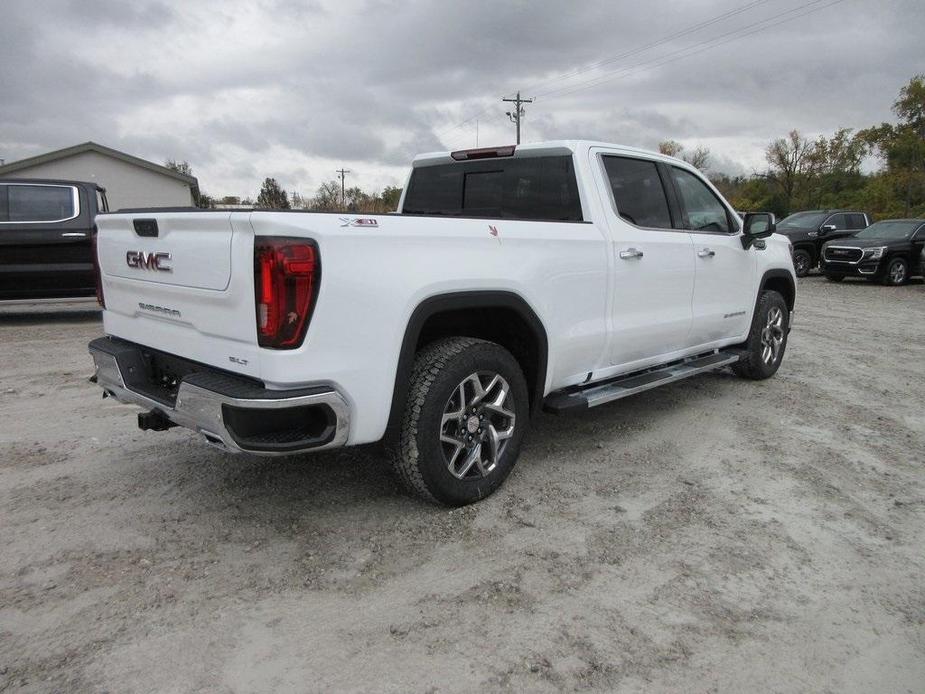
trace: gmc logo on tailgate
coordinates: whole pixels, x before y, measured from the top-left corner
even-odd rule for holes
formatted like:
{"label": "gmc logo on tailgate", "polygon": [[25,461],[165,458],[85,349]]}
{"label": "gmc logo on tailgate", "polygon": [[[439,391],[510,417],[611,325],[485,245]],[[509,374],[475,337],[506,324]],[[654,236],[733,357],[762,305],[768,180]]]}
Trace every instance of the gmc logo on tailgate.
{"label": "gmc logo on tailgate", "polygon": [[128,251],[126,254],[126,262],[129,267],[141,269],[152,270],[164,272],[172,272],[172,269],[168,263],[171,259],[171,254],[167,252],[156,252],[148,253],[137,251]]}

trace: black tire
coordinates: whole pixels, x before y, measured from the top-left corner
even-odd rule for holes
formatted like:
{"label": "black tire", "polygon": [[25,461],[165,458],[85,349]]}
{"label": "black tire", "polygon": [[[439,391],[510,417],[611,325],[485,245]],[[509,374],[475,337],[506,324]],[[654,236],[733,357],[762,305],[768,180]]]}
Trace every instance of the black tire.
{"label": "black tire", "polygon": [[882,278],[883,284],[891,286],[899,286],[904,284],[908,281],[909,273],[908,263],[903,257],[896,257],[889,260],[885,271]]}
{"label": "black tire", "polygon": [[808,251],[802,249],[798,249],[793,252],[793,261],[795,273],[797,277],[804,277],[808,275],[813,266],[812,257]]}
{"label": "black tire", "polygon": [[[741,360],[732,366],[733,371],[740,377],[756,380],[768,379],[776,373],[782,361],[786,348],[788,336],[789,312],[786,302],[781,294],[772,290],[764,290],[760,296],[747,340],[743,346],[745,352]],[[768,336],[765,332],[769,327],[769,321],[775,309],[780,312],[780,344],[775,354],[770,362],[765,359],[765,351],[768,345],[765,340]]]}
{"label": "black tire", "polygon": [[845,275],[841,274],[827,274],[825,275],[827,280],[834,282],[839,282],[844,281]]}
{"label": "black tire", "polygon": [[[529,406],[526,382],[519,364],[507,350],[492,342],[466,337],[440,339],[418,352],[413,366],[407,403],[396,439],[388,444],[390,458],[398,477],[410,492],[426,500],[449,506],[463,506],[487,497],[501,485],[513,468],[528,424]],[[472,375],[491,381],[493,375],[499,376],[508,385],[508,398],[503,403],[514,416],[505,420],[514,428],[509,437],[500,443],[495,439],[498,453],[489,472],[483,471],[482,455],[491,456],[491,446],[487,426],[477,432],[464,428],[473,416],[465,406],[467,393],[474,393],[471,380]],[[471,453],[478,463],[470,463],[471,468],[462,479],[451,473],[450,467],[461,453],[464,458],[456,471],[461,472]],[[461,438],[458,446],[467,445],[461,451],[444,442],[441,435],[446,433],[445,427],[459,426],[453,433]],[[444,424],[444,416],[458,401],[461,413],[458,426],[453,419]],[[475,443],[466,443],[466,436],[476,436]],[[490,412],[487,417],[501,416]]]}

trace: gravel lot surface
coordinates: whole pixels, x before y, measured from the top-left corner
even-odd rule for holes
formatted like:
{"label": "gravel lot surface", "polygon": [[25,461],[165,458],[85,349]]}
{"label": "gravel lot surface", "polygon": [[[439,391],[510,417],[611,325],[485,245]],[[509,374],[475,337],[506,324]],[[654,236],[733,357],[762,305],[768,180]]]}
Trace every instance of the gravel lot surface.
{"label": "gravel lot surface", "polygon": [[475,506],[449,512],[403,496],[374,447],[272,461],[222,454],[183,430],[140,432],[135,426],[136,409],[99,399],[85,345],[102,330],[95,310],[0,308],[0,691],[221,692],[334,691],[446,692],[512,690],[923,692],[925,680],[925,284],[891,288],[811,277],[801,281],[796,327],[779,376],[758,384],[725,373],[703,376],[578,415],[538,418],[517,468],[499,494]]}

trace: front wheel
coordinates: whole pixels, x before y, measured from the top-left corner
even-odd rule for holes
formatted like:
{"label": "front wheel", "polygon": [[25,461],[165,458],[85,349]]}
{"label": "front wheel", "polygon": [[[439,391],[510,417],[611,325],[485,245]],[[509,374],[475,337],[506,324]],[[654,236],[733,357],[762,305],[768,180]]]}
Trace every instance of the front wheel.
{"label": "front wheel", "polygon": [[808,251],[800,249],[793,251],[793,261],[795,273],[797,277],[804,277],[808,275],[812,266],[812,258]]}
{"label": "front wheel", "polygon": [[905,259],[897,257],[890,260],[883,278],[883,283],[887,285],[896,286],[904,284],[908,278],[908,266]]}
{"label": "front wheel", "polygon": [[788,339],[789,309],[781,294],[772,290],[764,290],[760,296],[741,360],[732,366],[733,371],[741,377],[756,380],[766,379],[774,375],[782,362]]}
{"label": "front wheel", "polygon": [[519,364],[507,350],[497,344],[473,338],[456,337],[439,340],[425,347],[415,359],[406,407],[397,440],[390,445],[390,457],[398,476],[408,490],[426,500],[450,506],[462,506],[489,496],[503,483],[515,464],[527,424],[529,409],[527,385]]}

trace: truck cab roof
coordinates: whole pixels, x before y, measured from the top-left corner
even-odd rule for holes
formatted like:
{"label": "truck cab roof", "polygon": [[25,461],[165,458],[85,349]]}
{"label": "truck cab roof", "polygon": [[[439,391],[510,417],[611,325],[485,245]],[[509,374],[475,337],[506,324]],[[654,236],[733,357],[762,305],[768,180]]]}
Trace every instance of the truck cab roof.
{"label": "truck cab roof", "polygon": [[440,151],[418,154],[411,164],[415,167],[448,164],[466,160],[499,157],[524,157],[579,153],[595,148],[604,148],[664,161],[690,168],[690,164],[680,159],[664,155],[658,152],[630,146],[593,140],[552,140],[515,145],[511,144],[491,147],[450,151]]}
{"label": "truck cab roof", "polygon": [[95,182],[87,181],[64,179],[25,178],[24,178],[0,178],[0,184],[30,184],[86,186],[99,191],[105,192],[105,188]]}

